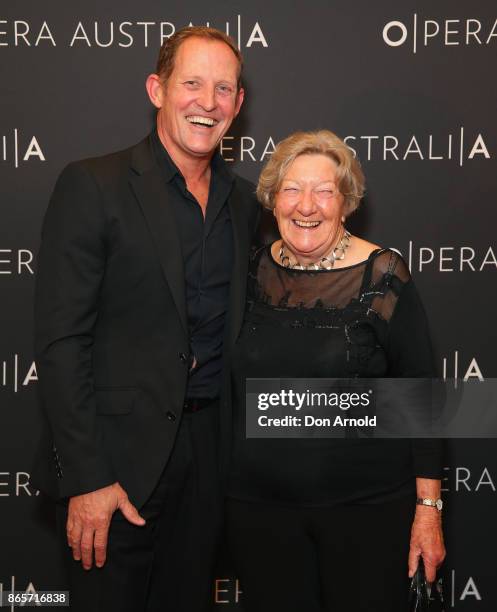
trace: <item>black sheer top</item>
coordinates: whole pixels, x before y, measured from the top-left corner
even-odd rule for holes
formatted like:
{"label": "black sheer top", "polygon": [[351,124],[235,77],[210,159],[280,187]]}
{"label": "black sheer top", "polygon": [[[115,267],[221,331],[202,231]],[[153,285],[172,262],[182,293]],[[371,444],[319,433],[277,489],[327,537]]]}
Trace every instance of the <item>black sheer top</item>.
{"label": "black sheer top", "polygon": [[256,251],[251,260],[244,323],[232,357],[232,376],[234,440],[228,495],[241,499],[285,504],[322,505],[348,502],[375,503],[415,493],[415,477],[442,478],[442,448],[439,440],[381,439],[246,439],[245,434],[245,379],[261,377],[275,378],[320,377],[434,377],[434,364],[426,316],[405,262],[395,251],[384,249],[374,251],[366,261],[348,267],[314,271],[286,269],[273,260],[269,245]]}

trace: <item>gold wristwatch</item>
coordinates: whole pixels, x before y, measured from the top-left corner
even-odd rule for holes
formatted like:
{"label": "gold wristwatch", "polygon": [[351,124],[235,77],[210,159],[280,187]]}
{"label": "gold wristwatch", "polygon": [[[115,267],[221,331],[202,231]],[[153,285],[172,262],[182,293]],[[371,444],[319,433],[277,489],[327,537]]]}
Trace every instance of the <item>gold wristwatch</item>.
{"label": "gold wristwatch", "polygon": [[434,507],[440,512],[441,512],[443,507],[443,503],[442,499],[438,498],[439,499],[425,498],[417,498],[416,500],[416,504],[419,505],[429,506]]}

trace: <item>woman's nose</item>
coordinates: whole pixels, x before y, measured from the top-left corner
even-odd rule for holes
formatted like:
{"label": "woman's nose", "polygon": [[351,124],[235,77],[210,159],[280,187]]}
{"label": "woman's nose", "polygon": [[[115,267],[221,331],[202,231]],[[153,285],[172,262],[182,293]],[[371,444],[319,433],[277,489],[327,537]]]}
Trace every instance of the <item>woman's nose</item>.
{"label": "woman's nose", "polygon": [[298,206],[298,210],[301,214],[305,216],[309,216],[315,212],[315,204],[313,195],[312,190],[305,189],[302,192],[301,198]]}

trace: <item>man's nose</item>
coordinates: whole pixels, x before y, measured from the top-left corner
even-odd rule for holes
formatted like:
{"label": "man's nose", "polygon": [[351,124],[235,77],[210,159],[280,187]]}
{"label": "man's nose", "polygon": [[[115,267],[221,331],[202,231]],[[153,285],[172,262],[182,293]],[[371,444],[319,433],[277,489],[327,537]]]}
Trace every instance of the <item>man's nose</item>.
{"label": "man's nose", "polygon": [[197,97],[197,102],[205,111],[209,112],[215,109],[216,105],[216,96],[215,87],[206,86],[202,88],[202,89],[198,98]]}

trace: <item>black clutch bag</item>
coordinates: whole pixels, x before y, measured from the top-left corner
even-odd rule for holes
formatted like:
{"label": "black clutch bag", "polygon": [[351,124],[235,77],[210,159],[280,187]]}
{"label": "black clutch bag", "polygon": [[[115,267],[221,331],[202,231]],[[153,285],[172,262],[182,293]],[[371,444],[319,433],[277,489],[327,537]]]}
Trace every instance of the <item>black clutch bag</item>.
{"label": "black clutch bag", "polygon": [[423,561],[420,557],[417,571],[412,578],[409,593],[408,612],[445,612],[443,600],[442,583],[442,578],[440,578],[433,583],[428,583],[426,579]]}

